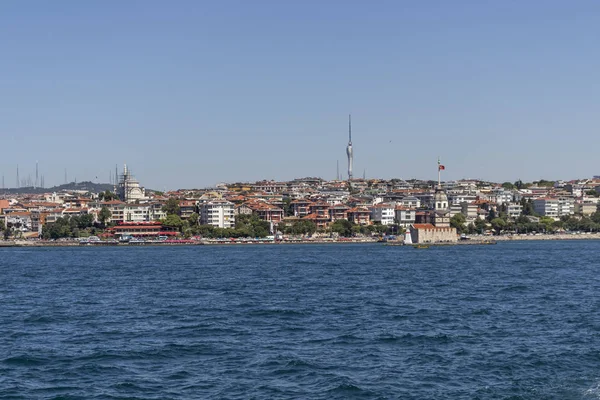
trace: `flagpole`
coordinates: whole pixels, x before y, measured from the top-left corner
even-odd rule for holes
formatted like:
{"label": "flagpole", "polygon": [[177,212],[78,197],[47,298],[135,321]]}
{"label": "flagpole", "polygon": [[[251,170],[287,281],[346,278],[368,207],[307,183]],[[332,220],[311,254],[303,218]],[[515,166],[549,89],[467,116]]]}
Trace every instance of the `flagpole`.
{"label": "flagpole", "polygon": [[441,166],[439,155],[438,158],[438,188],[441,188],[441,173],[440,164]]}

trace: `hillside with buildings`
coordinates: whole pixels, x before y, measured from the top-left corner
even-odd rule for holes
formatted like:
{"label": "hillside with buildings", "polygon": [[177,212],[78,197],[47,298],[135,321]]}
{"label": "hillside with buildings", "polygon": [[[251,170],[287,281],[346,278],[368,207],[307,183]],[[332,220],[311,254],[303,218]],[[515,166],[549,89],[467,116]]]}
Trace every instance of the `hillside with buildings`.
{"label": "hillside with buildings", "polygon": [[[297,179],[287,182],[263,181],[244,183],[221,184],[213,188],[181,190],[157,194],[145,190],[125,167],[115,191],[112,186],[83,182],[69,186],[16,193],[7,190],[0,195],[0,227],[5,237],[21,237],[58,236],[82,236],[93,234],[115,237],[125,234],[142,237],[203,235],[209,237],[237,237],[272,234],[297,235],[337,235],[342,236],[384,234],[399,234],[408,229],[419,242],[449,242],[457,240],[457,234],[487,233],[547,232],[571,230],[600,231],[600,215],[598,211],[600,179],[596,178],[568,181],[542,181],[535,183],[492,183],[475,180],[439,181],[360,179],[327,181],[316,177]],[[49,227],[59,222],[66,229],[49,231]]]}

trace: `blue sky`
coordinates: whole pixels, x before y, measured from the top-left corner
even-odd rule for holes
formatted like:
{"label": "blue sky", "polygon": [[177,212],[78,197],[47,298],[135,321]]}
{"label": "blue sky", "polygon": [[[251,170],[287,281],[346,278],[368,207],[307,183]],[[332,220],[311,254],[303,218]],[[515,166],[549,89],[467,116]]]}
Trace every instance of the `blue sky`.
{"label": "blue sky", "polygon": [[600,31],[600,3],[593,1],[323,1],[77,1],[11,1],[0,2],[0,167],[7,187],[15,185],[17,163],[22,176],[34,175],[36,159],[48,185],[63,183],[65,167],[71,179],[107,182],[110,170],[126,161],[142,184],[155,189],[209,186],[221,182],[267,179],[285,180],[308,175],[334,179],[337,159],[345,171],[348,112],[353,114],[354,174],[370,177],[435,179],[438,154],[446,166],[445,179],[476,178],[495,180],[569,179],[600,174],[597,155],[600,96],[600,55],[597,44]]}

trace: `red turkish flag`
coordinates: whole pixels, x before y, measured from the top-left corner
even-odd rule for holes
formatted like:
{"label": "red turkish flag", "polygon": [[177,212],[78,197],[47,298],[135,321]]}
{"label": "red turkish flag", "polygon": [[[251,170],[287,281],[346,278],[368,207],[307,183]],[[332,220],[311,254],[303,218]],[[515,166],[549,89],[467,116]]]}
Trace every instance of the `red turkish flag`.
{"label": "red turkish flag", "polygon": [[441,170],[445,170],[445,166],[443,165],[439,165],[438,169]]}

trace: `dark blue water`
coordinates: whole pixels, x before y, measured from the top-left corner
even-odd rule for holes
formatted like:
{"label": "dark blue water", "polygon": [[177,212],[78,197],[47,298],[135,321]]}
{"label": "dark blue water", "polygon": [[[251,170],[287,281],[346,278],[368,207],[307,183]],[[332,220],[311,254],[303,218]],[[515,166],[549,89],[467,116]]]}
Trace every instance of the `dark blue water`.
{"label": "dark blue water", "polygon": [[193,398],[256,399],[301,398],[328,399],[600,399],[600,241],[563,242],[501,243],[495,246],[443,247],[424,250],[376,245],[295,245],[222,247],[76,248],[0,249],[0,398],[91,398],[172,399]]}

